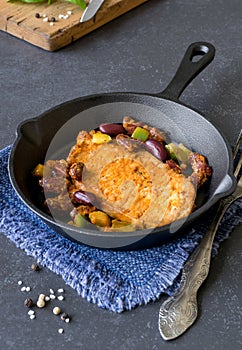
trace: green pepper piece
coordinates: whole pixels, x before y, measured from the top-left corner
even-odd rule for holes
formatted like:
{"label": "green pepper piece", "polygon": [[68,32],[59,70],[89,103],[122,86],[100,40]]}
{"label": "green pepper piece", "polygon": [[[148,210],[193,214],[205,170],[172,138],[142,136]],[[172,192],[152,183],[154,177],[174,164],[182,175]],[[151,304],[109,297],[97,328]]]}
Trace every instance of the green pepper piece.
{"label": "green pepper piece", "polygon": [[74,222],[76,226],[82,228],[80,227],[85,227],[87,222],[86,218],[80,214],[77,214],[74,219]]}
{"label": "green pepper piece", "polygon": [[149,135],[149,131],[141,127],[136,127],[134,131],[131,136],[133,138],[140,140],[144,142],[148,139]]}
{"label": "green pepper piece", "polygon": [[191,151],[185,147],[185,146],[181,144],[178,146],[173,143],[171,143],[165,146],[170,155],[170,157],[174,160],[180,161],[182,163],[188,163],[188,155],[189,155]]}
{"label": "green pepper piece", "polygon": [[188,158],[189,156],[192,152],[191,150],[187,148],[184,144],[180,143],[179,146],[179,147],[187,156]]}
{"label": "green pepper piece", "polygon": [[175,144],[171,143],[166,145],[165,146],[165,147],[168,153],[171,158],[172,159],[176,161],[178,160],[176,153],[177,153],[177,146]]}

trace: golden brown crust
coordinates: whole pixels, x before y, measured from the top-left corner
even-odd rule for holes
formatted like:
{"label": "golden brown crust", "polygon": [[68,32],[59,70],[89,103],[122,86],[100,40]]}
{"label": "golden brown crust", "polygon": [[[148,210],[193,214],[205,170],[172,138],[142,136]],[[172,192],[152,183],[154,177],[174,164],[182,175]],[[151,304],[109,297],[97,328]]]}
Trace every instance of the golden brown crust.
{"label": "golden brown crust", "polygon": [[190,214],[193,207],[196,195],[194,187],[190,180],[181,174],[161,162],[146,151],[142,149],[136,152],[129,152],[114,140],[113,141],[102,145],[94,151],[85,164],[82,182],[82,189],[94,193],[98,199],[101,209],[117,219],[132,223],[136,227],[141,229],[165,225]]}

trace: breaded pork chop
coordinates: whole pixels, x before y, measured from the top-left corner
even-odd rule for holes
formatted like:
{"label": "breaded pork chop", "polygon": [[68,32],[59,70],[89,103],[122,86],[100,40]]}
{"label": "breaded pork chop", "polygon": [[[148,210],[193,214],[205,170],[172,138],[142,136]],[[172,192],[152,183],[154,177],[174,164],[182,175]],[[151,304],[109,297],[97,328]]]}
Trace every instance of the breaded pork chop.
{"label": "breaded pork chop", "polygon": [[161,226],[187,216],[192,212],[196,195],[196,192],[191,181],[182,174],[175,171],[152,155],[143,148],[130,152],[116,141],[115,139],[108,143],[97,145],[92,143],[92,139],[91,135],[82,133],[77,141],[77,143],[72,149],[67,159],[69,167],[78,161],[84,162],[84,167],[82,176],[82,180],[77,186],[83,190],[91,192],[96,195],[100,209],[113,217],[130,223],[139,229]]}

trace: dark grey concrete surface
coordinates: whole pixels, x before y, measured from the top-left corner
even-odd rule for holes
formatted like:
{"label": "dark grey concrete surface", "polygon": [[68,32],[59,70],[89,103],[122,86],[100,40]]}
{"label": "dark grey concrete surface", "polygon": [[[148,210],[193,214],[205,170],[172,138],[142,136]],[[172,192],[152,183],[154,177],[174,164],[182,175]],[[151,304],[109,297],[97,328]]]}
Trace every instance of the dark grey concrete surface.
{"label": "dark grey concrete surface", "polygon": [[[21,121],[35,116],[60,103],[78,97],[96,93],[117,91],[158,92],[162,91],[173,76],[183,54],[190,43],[196,41],[208,41],[215,45],[217,51],[215,59],[211,65],[195,79],[182,95],[181,100],[199,110],[217,127],[223,132],[230,142],[234,143],[242,125],[242,4],[241,0],[192,0],[151,0],[63,49],[53,53],[47,52],[0,31],[0,148],[4,147],[14,142],[16,127]],[[199,315],[197,321],[191,329],[181,337],[171,342],[164,341],[160,336],[157,325],[159,308],[165,297],[154,303],[118,315],[99,308],[78,297],[72,289],[66,286],[60,277],[45,269],[36,274],[30,269],[33,259],[17,248],[1,234],[0,237],[0,348],[5,350],[62,349],[104,350],[108,349],[127,350],[175,349],[184,350],[241,349],[241,226],[238,226],[227,241],[223,243],[217,256],[213,259],[209,277],[199,292]],[[23,296],[17,283],[20,279],[32,287],[33,292],[46,291],[50,288],[65,288],[65,308],[72,316],[72,323],[64,325],[65,332],[61,336],[57,331],[64,323],[50,315],[51,310],[47,308],[38,313],[36,320],[31,321],[27,316]]]}

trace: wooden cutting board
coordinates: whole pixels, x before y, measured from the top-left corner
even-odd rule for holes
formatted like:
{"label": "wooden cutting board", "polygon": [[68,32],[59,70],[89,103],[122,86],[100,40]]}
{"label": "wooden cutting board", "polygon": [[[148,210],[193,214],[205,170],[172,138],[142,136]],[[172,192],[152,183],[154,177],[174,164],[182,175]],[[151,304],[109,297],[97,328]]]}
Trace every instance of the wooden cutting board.
{"label": "wooden cutting board", "polygon": [[[149,0],[106,0],[93,18],[86,22],[80,24],[80,19],[83,12],[79,7],[63,0],[57,0],[48,6],[47,3],[29,4],[17,2],[11,3],[6,0],[0,0],[0,30],[4,31],[41,48],[50,51],[55,51],[69,44],[117,17],[125,13],[143,3]],[[53,25],[44,21],[43,14],[50,18],[54,16],[56,20]],[[40,18],[35,17],[36,12],[40,14]],[[60,19],[59,15],[66,16]]]}

